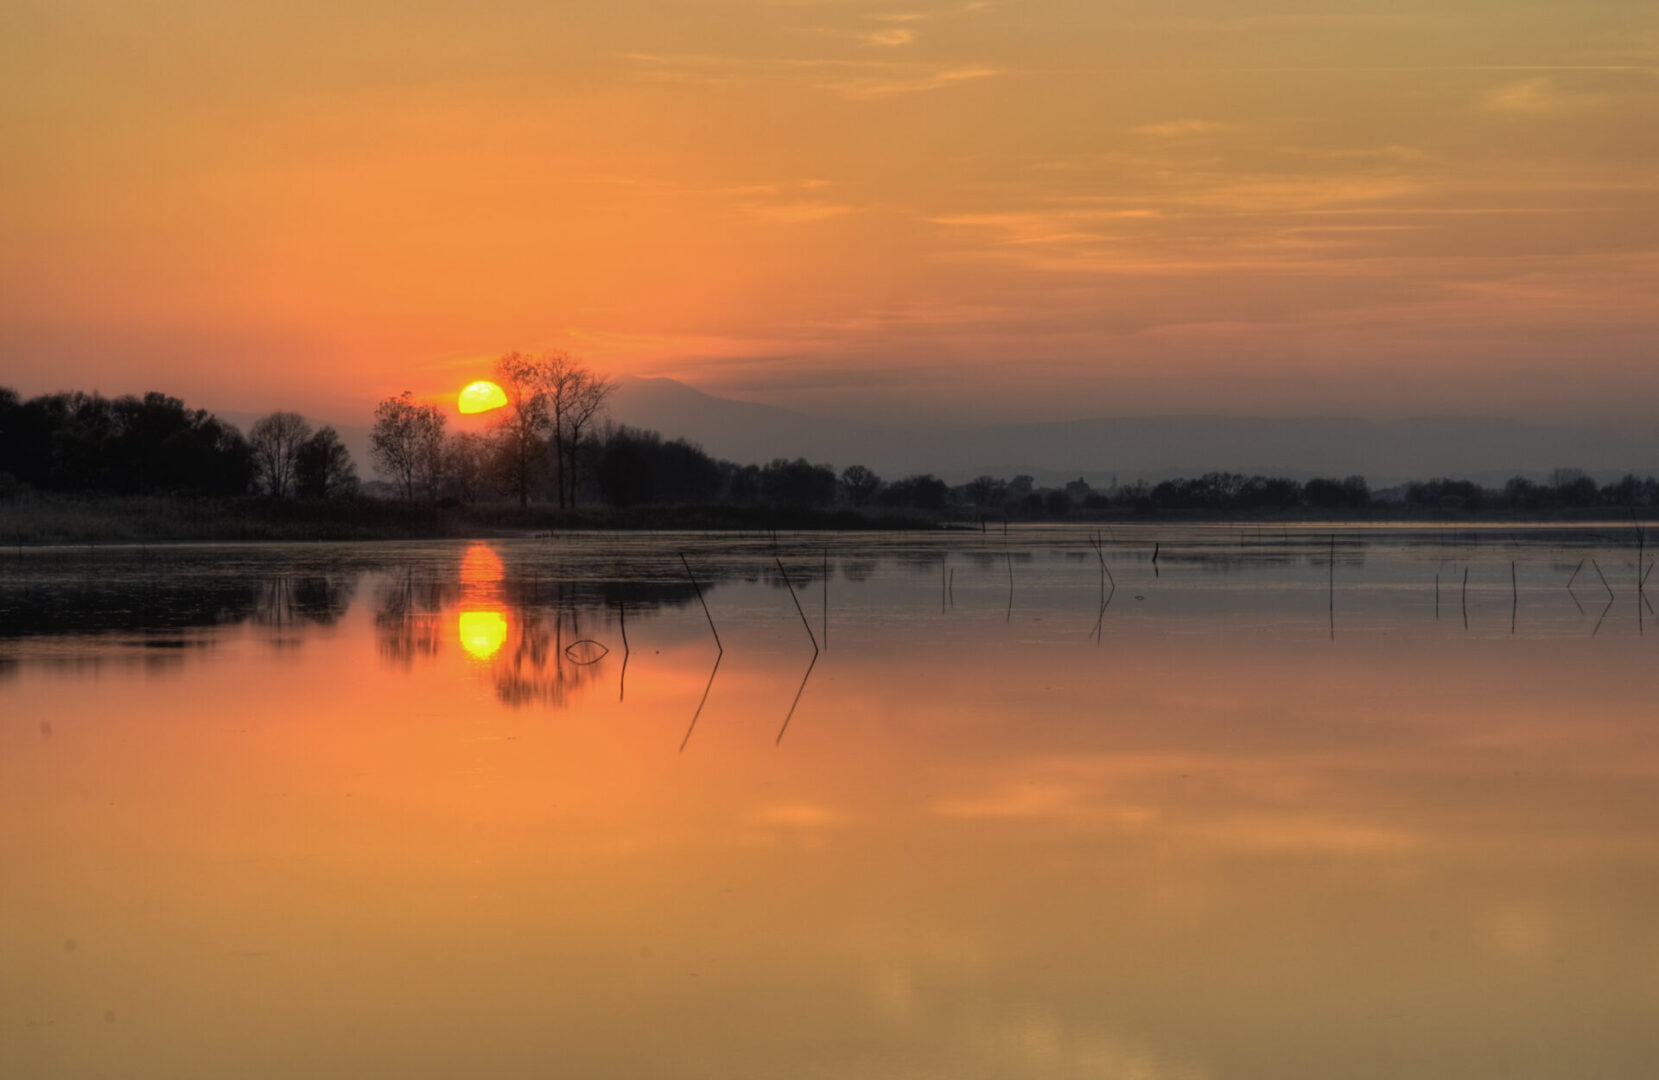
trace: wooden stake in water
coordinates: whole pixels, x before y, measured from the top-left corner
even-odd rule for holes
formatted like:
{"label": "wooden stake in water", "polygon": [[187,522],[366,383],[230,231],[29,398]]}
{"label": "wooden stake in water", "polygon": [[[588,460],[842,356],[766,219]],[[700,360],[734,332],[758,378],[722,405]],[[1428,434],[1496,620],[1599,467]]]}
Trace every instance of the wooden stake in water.
{"label": "wooden stake in water", "polygon": [[1468,628],[1467,595],[1467,587],[1469,570],[1466,565],[1463,577],[1462,594],[1462,609],[1463,621],[1466,631]]}
{"label": "wooden stake in water", "polygon": [[828,586],[829,582],[828,561],[828,551],[825,547],[823,555],[823,621],[822,625],[823,639],[823,647],[827,650],[828,638]]}
{"label": "wooden stake in water", "polygon": [[803,626],[806,630],[813,645],[815,654],[819,651],[817,641],[802,607],[796,595],[791,581],[780,560],[775,555],[775,562],[783,579],[800,616],[803,622]]}
{"label": "wooden stake in water", "polygon": [[682,551],[678,554],[704,611],[717,645],[719,652],[723,654],[723,646],[720,641],[717,630],[713,622],[711,614],[695,577],[692,572]]}

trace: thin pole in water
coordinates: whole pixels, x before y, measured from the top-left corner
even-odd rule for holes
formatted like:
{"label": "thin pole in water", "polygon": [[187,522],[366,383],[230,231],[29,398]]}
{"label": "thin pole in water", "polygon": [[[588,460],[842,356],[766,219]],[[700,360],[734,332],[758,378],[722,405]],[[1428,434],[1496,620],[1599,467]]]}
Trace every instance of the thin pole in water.
{"label": "thin pole in water", "polygon": [[1468,629],[1467,594],[1467,587],[1469,570],[1466,565],[1463,577],[1462,594],[1462,612],[1464,625],[1466,630]]}
{"label": "thin pole in water", "polygon": [[828,549],[825,548],[823,554],[823,647],[827,650],[828,640],[828,586],[829,582],[828,563]]}
{"label": "thin pole in water", "polygon": [[819,651],[816,638],[804,613],[789,577],[780,560],[775,555],[775,562],[783,579],[800,616],[814,648],[815,654]]}
{"label": "thin pole in water", "polygon": [[717,630],[713,622],[711,614],[695,577],[692,573],[684,554],[680,552],[678,554],[703,608],[719,651],[723,654],[723,646],[720,641]]}

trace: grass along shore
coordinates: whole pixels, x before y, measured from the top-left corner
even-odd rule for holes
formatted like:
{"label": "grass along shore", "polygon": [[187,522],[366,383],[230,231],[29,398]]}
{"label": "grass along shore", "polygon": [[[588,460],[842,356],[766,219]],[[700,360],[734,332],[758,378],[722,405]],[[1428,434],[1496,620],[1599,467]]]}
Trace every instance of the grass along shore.
{"label": "grass along shore", "polygon": [[0,500],[0,543],[9,546],[115,543],[328,541],[502,537],[566,529],[825,530],[938,529],[939,521],[912,515],[868,514],[857,511],[751,506],[644,506],[628,508],[588,507],[568,511],[546,506],[519,507],[515,504],[425,505],[365,498],[313,501],[259,497],[73,496],[31,493]]}
{"label": "grass along shore", "polygon": [[[540,504],[525,509],[511,503],[436,506],[366,498],[313,501],[262,497],[84,496],[26,493],[0,499],[0,546],[28,546],[137,543],[398,540],[508,537],[567,530],[870,531],[1002,528],[1004,517],[960,506],[946,514],[730,505],[605,507],[596,505],[568,511]],[[1138,512],[1126,509],[1077,513],[1064,518],[1020,518],[1015,522],[1128,523],[1132,522],[1269,524],[1322,523],[1543,523],[1566,524],[1653,520],[1652,507],[1629,512],[1606,508],[1560,509],[1546,514],[1502,509],[1433,511],[1397,504],[1374,504],[1365,510],[1272,512],[1176,511]]]}

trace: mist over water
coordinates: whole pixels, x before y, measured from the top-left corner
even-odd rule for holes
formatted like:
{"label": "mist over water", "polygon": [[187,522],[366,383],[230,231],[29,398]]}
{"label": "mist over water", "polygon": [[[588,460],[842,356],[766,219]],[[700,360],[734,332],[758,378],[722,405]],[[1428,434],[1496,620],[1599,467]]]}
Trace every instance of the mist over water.
{"label": "mist over water", "polygon": [[1653,723],[1655,629],[1630,526],[1558,528],[1033,528],[938,535],[593,535],[496,542],[13,551],[0,559],[0,1074],[8,1076],[340,1076],[1449,1077],[1641,1075],[1659,1054],[1651,1019],[1659,1005],[1659,739]]}

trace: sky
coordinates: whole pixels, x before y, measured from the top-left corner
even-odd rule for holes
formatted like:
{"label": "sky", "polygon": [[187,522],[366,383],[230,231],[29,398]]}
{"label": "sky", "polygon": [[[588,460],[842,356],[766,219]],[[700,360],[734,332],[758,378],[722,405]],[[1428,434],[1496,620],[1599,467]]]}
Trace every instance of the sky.
{"label": "sky", "polygon": [[1632,420],[1659,402],[1659,9],[1648,0],[1169,0],[972,0],[944,3],[783,0],[374,0],[0,0],[0,382],[30,394],[59,389],[166,390],[195,405],[248,412],[284,408],[357,424],[388,394],[451,395],[507,350],[566,349],[607,373],[673,377],[713,393],[829,415],[983,421],[1163,413],[1410,415],[1453,413]]}

